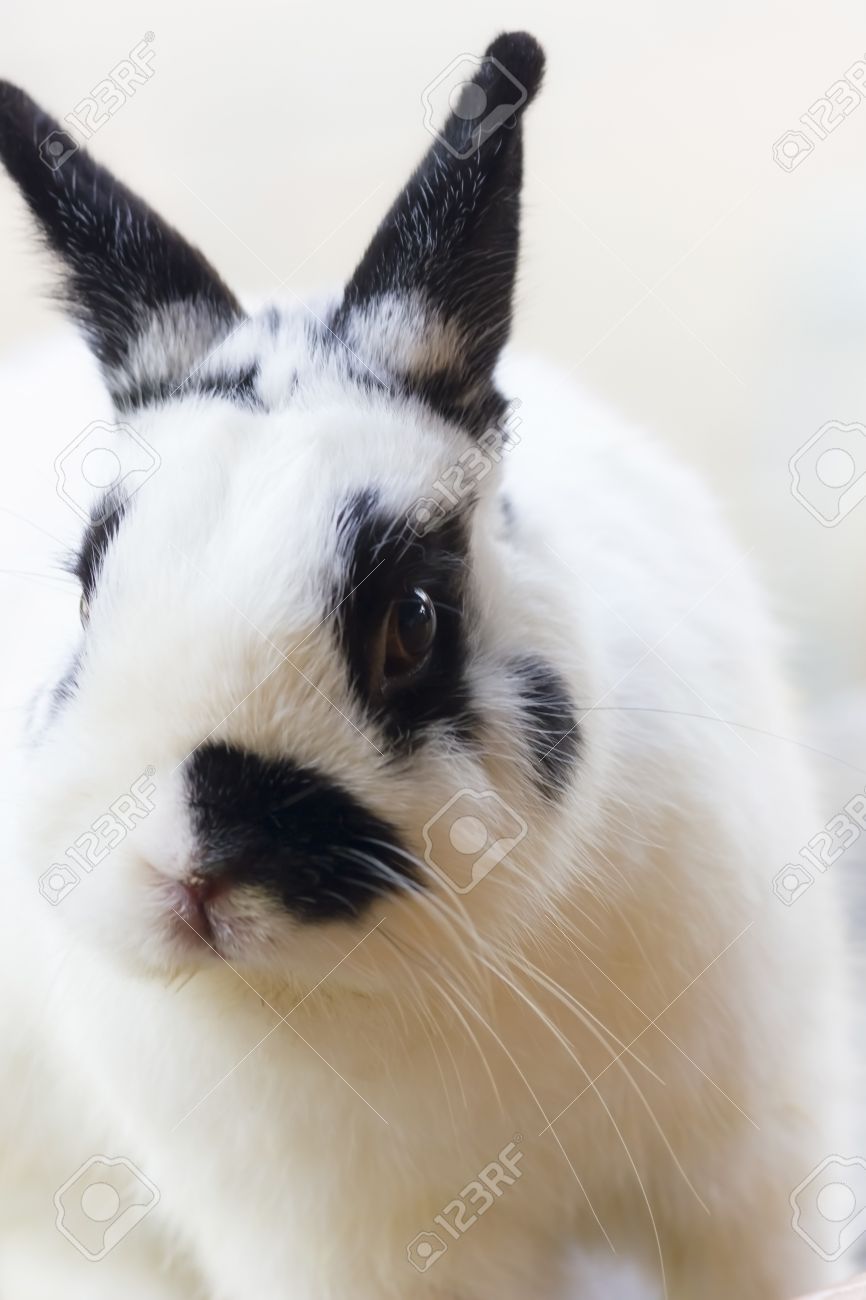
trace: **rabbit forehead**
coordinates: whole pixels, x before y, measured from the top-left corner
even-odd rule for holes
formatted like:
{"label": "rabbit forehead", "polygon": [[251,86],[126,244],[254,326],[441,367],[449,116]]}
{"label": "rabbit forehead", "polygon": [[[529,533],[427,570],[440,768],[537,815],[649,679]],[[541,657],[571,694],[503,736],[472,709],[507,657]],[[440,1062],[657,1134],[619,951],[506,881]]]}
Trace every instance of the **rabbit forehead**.
{"label": "rabbit forehead", "polygon": [[[158,471],[123,505],[113,533],[116,553],[141,576],[165,548],[240,554],[257,569],[264,560],[274,581],[282,568],[288,578],[316,568],[333,553],[337,542],[337,525],[347,501],[374,493],[379,508],[401,526],[415,504],[436,494],[438,480],[473,447],[470,437],[412,401],[382,395],[323,389],[308,403],[273,412],[250,410],[226,400],[199,398],[159,411],[142,413],[138,427],[159,457]],[[493,473],[472,484],[473,498],[495,480]],[[282,553],[285,562],[274,572],[273,561]]]}
{"label": "rabbit forehead", "polygon": [[[359,738],[342,714],[361,721],[346,673],[352,637],[337,623],[360,603],[387,598],[378,579],[365,585],[371,552],[387,537],[414,539],[406,532],[413,504],[429,497],[435,478],[469,445],[466,437],[410,403],[332,395],[318,408],[265,413],[240,408],[227,401],[199,398],[149,413],[140,430],[161,458],[158,471],[110,518],[102,554],[96,558],[91,613],[75,687],[81,708],[112,711],[111,700],[133,690],[154,700],[154,733],[169,724],[179,749],[188,748],[225,716],[224,733],[265,753],[283,752],[290,737],[310,759],[311,738],[333,730],[333,749],[349,763]],[[468,566],[469,534],[451,537],[447,563]],[[363,534],[368,558],[359,562],[356,543]],[[443,568],[440,546],[430,561],[438,574]],[[415,540],[420,559],[426,563],[426,550]]]}

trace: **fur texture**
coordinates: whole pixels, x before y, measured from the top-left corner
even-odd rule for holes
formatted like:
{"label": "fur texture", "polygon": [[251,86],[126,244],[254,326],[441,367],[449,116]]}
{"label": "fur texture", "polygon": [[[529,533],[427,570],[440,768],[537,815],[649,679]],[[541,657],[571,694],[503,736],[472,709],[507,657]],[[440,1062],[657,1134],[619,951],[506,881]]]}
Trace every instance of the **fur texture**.
{"label": "fur texture", "polygon": [[[158,456],[159,469],[121,504],[100,502],[74,565],[86,593],[83,629],[57,625],[69,654],[11,768],[0,964],[3,1014],[0,1291],[11,1298],[200,1296],[209,1300],[510,1300],[588,1295],[590,1269],[613,1295],[614,1256],[632,1261],[642,1296],[687,1300],[779,1300],[839,1275],[792,1231],[789,1194],[828,1153],[853,1153],[847,962],[831,874],[796,907],[782,907],[770,881],[819,825],[796,733],[774,634],[742,560],[702,487],[646,437],[624,427],[542,364],[497,359],[508,332],[517,249],[521,125],[515,119],[453,152],[456,118],[396,203],[346,290],[308,313],[277,307],[248,317],[194,251],[91,162],[76,156],[54,173],[29,157],[51,120],[8,86],[0,96],[0,153],[42,226],[120,413]],[[128,1156],[160,1189],[159,1205],[99,1264],[83,1260],[53,1226],[52,1194],[94,1153]],[[152,771],[152,804],[54,907],[36,881]],[[407,681],[382,674],[379,633],[394,599],[428,588],[439,611],[433,652]],[[471,890],[446,812],[467,790],[500,858]],[[533,39],[516,34],[494,44],[478,80],[495,106],[507,92],[499,60],[534,94],[543,62]],[[483,445],[499,449],[426,530],[413,527],[413,508]],[[478,1178],[513,1142],[521,1175],[488,1203]],[[480,441],[512,398],[520,399],[520,441]],[[460,1196],[483,1211],[456,1240],[436,1221]],[[414,1241],[435,1232],[449,1249],[422,1271]]]}

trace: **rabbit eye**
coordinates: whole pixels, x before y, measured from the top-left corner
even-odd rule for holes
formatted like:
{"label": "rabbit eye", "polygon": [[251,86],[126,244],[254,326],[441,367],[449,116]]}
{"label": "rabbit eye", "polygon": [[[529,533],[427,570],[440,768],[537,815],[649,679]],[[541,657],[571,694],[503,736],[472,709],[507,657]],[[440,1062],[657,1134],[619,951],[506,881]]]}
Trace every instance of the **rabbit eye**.
{"label": "rabbit eye", "polygon": [[386,683],[397,683],[412,676],[424,667],[430,656],[436,635],[437,622],[435,606],[426,592],[420,588],[415,588],[411,593],[393,602],[389,608],[385,629],[383,675]]}
{"label": "rabbit eye", "polygon": [[86,626],[89,619],[90,607],[90,602],[87,593],[83,592],[81,593],[79,609],[82,626]]}
{"label": "rabbit eye", "polygon": [[469,734],[471,713],[467,671],[468,649],[466,622],[470,569],[469,516],[458,510],[437,521],[437,526],[409,539],[405,516],[383,511],[373,490],[350,497],[337,515],[341,552],[345,559],[332,593],[337,597],[335,627],[353,693],[381,729],[382,739],[405,754],[438,723],[447,724],[459,735]]}

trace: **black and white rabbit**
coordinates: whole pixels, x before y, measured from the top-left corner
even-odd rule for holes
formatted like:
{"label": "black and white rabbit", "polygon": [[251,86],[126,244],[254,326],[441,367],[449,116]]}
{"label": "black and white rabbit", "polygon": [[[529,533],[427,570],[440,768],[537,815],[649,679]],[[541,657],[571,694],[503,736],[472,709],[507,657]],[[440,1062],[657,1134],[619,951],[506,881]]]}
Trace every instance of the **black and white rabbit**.
{"label": "black and white rabbit", "polygon": [[[544,58],[533,37],[511,33],[490,46],[470,95],[489,109],[480,128],[460,106],[394,204],[341,295],[248,316],[205,259],[81,149],[49,166],[38,147],[58,126],[18,88],[0,87],[0,156],[61,268],[63,297],[99,362],[116,414],[121,486],[95,502],[73,564],[81,586],[81,628],[57,623],[67,662],[37,704],[5,790],[18,809],[3,858],[0,1290],[8,1298],[201,1296],[213,1300],[519,1300],[588,1295],[589,1270],[612,1279],[615,1253],[639,1270],[641,1295],[686,1300],[780,1300],[847,1271],[794,1231],[790,1198],[830,1154],[852,1151],[846,957],[832,872],[798,906],[783,907],[770,881],[819,825],[771,628],[743,560],[694,477],[543,365],[500,356],[508,337],[518,253],[523,109],[540,85]],[[122,1158],[142,1220],[109,1236],[121,1211],[100,1199]],[[82,1213],[98,1243],[74,1249]]]}

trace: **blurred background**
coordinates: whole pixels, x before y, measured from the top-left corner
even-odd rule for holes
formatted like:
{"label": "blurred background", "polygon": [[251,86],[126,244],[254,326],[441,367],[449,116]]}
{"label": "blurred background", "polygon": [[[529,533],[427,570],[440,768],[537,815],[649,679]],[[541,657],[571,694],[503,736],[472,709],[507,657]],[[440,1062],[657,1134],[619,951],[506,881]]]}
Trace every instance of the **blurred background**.
{"label": "blurred background", "polygon": [[[380,216],[427,144],[424,95],[445,108],[447,72],[461,55],[480,55],[496,31],[526,26],[544,43],[549,59],[546,89],[527,120],[526,221],[516,341],[520,347],[555,357],[575,378],[654,431],[712,481],[789,629],[794,670],[813,702],[829,716],[860,687],[864,675],[866,539],[866,484],[866,432],[866,286],[866,26],[858,0],[818,7],[803,0],[736,0],[721,7],[681,0],[619,0],[441,3],[426,12],[383,0],[361,5],[292,7],[248,0],[242,8],[217,10],[210,4],[93,0],[85,13],[57,4],[21,8],[5,26],[1,74],[24,86],[59,118],[75,110],[86,124],[95,117],[82,103],[135,50],[148,75],[117,100],[102,90],[91,149],[204,250],[239,294],[299,293],[338,282],[350,271]],[[17,425],[28,401],[58,423],[57,448],[77,433],[82,397],[68,387],[68,361],[51,361],[65,328],[44,300],[49,275],[12,185],[0,185],[0,416]],[[0,485],[5,583],[31,581],[29,499],[54,490],[51,464]],[[789,462],[803,445],[801,491],[809,504],[794,499]],[[808,443],[829,422],[856,427],[826,432]],[[90,367],[82,347],[74,363]]]}

